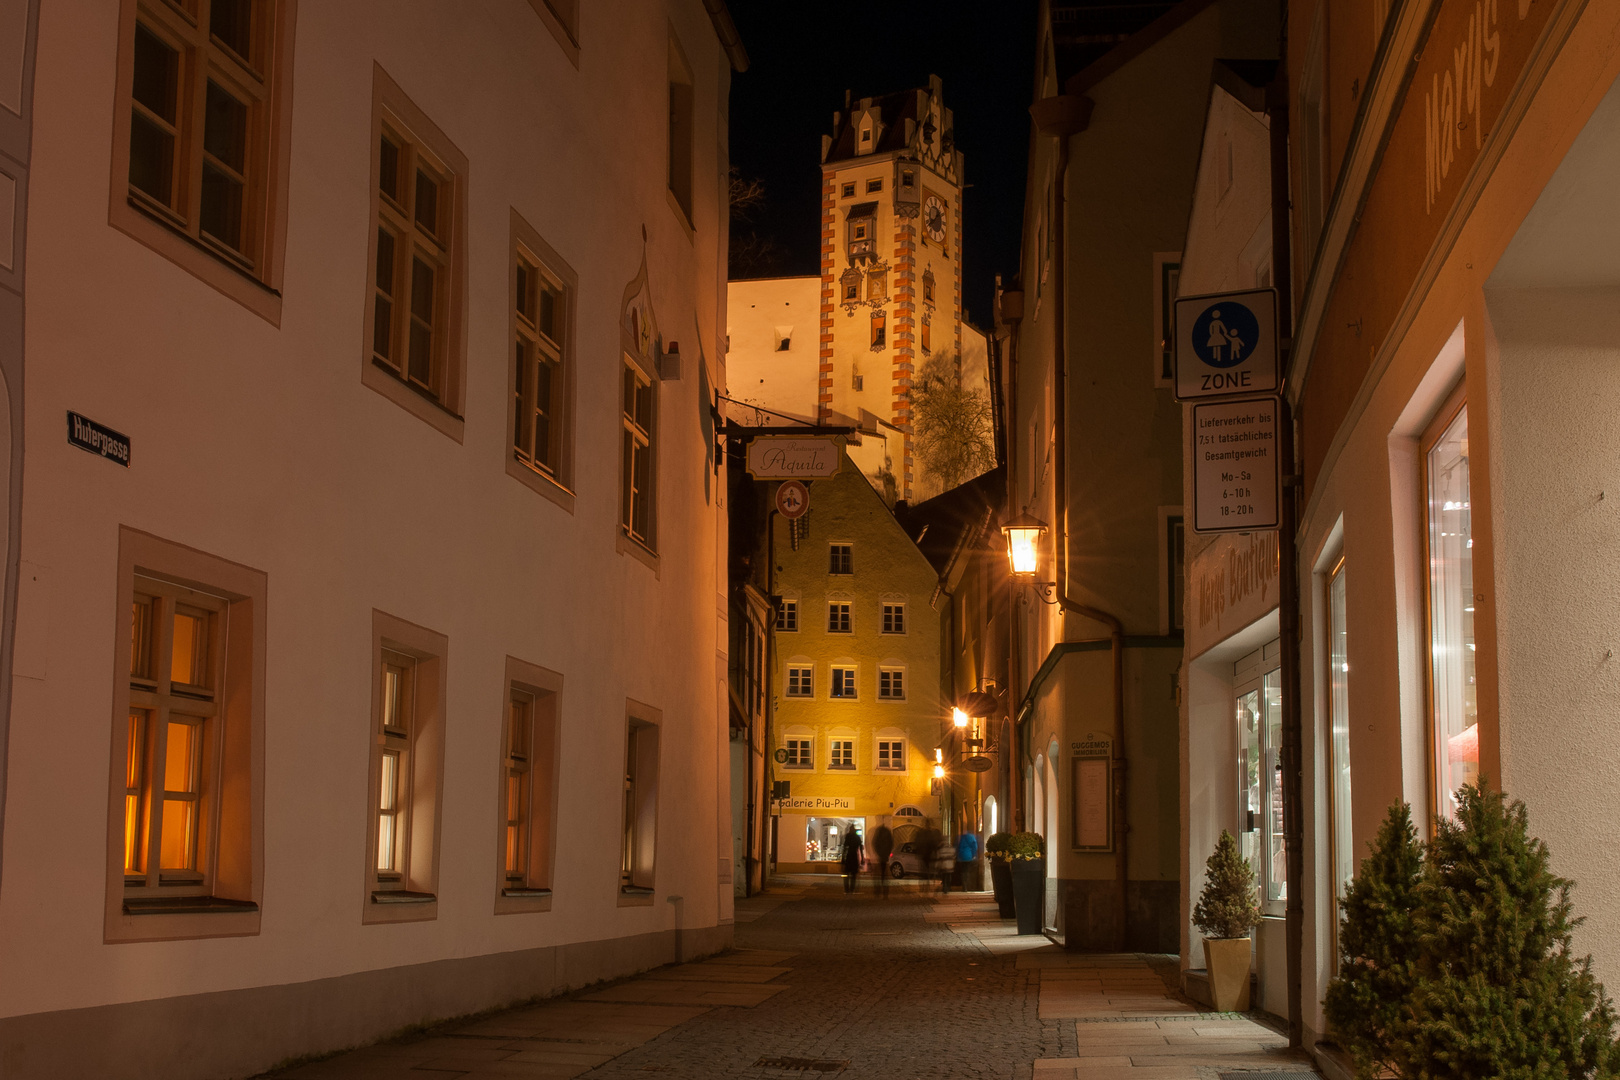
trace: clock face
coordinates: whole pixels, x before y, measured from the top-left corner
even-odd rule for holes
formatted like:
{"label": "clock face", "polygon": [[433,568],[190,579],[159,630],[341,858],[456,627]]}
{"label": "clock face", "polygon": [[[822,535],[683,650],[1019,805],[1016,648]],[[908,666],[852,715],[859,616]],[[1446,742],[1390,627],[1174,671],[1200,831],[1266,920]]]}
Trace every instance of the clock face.
{"label": "clock face", "polygon": [[945,238],[945,208],[943,203],[937,196],[929,195],[924,204],[924,225],[927,237],[937,243],[943,243]]}

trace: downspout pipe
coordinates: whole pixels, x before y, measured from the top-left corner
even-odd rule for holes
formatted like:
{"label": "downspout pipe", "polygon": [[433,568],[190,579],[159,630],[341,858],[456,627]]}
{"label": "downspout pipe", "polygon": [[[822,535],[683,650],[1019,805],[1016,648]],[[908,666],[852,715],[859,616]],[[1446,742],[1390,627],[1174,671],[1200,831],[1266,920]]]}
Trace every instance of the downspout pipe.
{"label": "downspout pipe", "polygon": [[1087,129],[1094,102],[1084,96],[1065,94],[1037,102],[1030,111],[1040,133],[1057,137],[1057,166],[1055,175],[1052,238],[1053,248],[1053,414],[1056,449],[1054,456],[1056,602],[1063,611],[1097,622],[1108,628],[1112,663],[1112,774],[1114,778],[1114,875],[1119,887],[1114,897],[1115,951],[1124,950],[1126,935],[1127,850],[1124,685],[1124,628],[1121,620],[1107,611],[1078,602],[1069,595],[1067,454],[1066,319],[1068,298],[1066,284],[1066,181],[1071,138]]}

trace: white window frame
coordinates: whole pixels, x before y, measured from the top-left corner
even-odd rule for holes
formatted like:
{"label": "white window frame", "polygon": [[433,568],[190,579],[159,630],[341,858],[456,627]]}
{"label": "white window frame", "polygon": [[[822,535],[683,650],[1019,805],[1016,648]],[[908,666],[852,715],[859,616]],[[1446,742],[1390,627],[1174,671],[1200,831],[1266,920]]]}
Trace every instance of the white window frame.
{"label": "white window frame", "polygon": [[782,598],[778,609],[776,630],[780,633],[797,633],[799,629],[799,613],[798,608],[799,602],[797,598]]}
{"label": "white window frame", "polygon": [[[796,699],[814,699],[814,665],[793,663],[788,665],[784,697]],[[795,691],[796,682],[802,686],[802,690]]]}
{"label": "white window frame", "polygon": [[858,665],[844,663],[831,664],[829,691],[829,699],[847,701],[858,700]]}
{"label": "white window frame", "polygon": [[[889,772],[902,772],[906,770],[907,755],[906,740],[898,738],[881,738],[877,739],[876,758],[876,767],[878,771]],[[889,763],[884,763],[887,757]]]}
{"label": "white window frame", "polygon": [[808,736],[791,736],[784,737],[783,746],[788,755],[783,765],[784,769],[801,770],[810,770],[814,768],[813,739]]}
{"label": "white window frame", "polygon": [[878,699],[884,701],[906,701],[906,688],[905,667],[898,665],[883,665],[879,667]]}
{"label": "white window frame", "polygon": [[855,753],[856,739],[851,734],[829,737],[828,771],[849,772],[855,771],[858,766]]}
{"label": "white window frame", "polygon": [[832,634],[853,634],[852,603],[843,601],[828,601],[828,612],[827,633]]}
{"label": "white window frame", "polygon": [[905,616],[906,612],[906,604],[902,602],[892,602],[886,601],[881,603],[882,618],[881,627],[881,633],[893,635],[903,635],[907,633]]}

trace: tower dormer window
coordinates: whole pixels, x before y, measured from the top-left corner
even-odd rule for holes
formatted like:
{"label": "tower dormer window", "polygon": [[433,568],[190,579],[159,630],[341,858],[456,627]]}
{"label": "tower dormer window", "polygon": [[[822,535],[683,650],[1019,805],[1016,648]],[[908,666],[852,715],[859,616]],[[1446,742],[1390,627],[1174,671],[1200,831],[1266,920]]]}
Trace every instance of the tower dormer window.
{"label": "tower dormer window", "polygon": [[883,188],[883,182],[882,178],[872,178],[867,181],[866,187],[867,193],[874,193],[881,192]]}
{"label": "tower dormer window", "polygon": [[855,196],[856,192],[856,186],[854,182],[847,182],[842,185],[841,192],[843,198],[851,198]]}

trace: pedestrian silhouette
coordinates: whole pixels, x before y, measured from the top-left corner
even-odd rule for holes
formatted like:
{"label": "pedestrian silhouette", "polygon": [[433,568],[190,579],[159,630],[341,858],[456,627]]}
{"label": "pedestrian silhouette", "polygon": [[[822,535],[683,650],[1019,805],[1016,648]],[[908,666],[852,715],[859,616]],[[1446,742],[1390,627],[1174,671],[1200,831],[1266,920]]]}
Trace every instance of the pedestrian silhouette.
{"label": "pedestrian silhouette", "polygon": [[889,882],[890,860],[894,847],[893,834],[887,825],[880,823],[874,831],[872,842],[872,848],[878,864],[875,888],[879,896],[886,899],[889,894]]}
{"label": "pedestrian silhouette", "polygon": [[1228,332],[1228,340],[1230,344],[1230,360],[1234,363],[1238,361],[1241,357],[1244,343],[1236,329],[1233,329]]}
{"label": "pedestrian silhouette", "polygon": [[1211,352],[1211,362],[1218,364],[1223,361],[1222,353],[1223,349],[1227,348],[1232,340],[1236,340],[1236,334],[1229,336],[1229,332],[1221,318],[1221,313],[1219,309],[1214,309],[1211,313],[1211,321],[1209,325],[1206,346]]}
{"label": "pedestrian silhouette", "polygon": [[855,890],[859,873],[865,862],[862,840],[858,832],[852,827],[846,832],[843,842],[841,863],[844,876],[844,891],[851,894]]}

